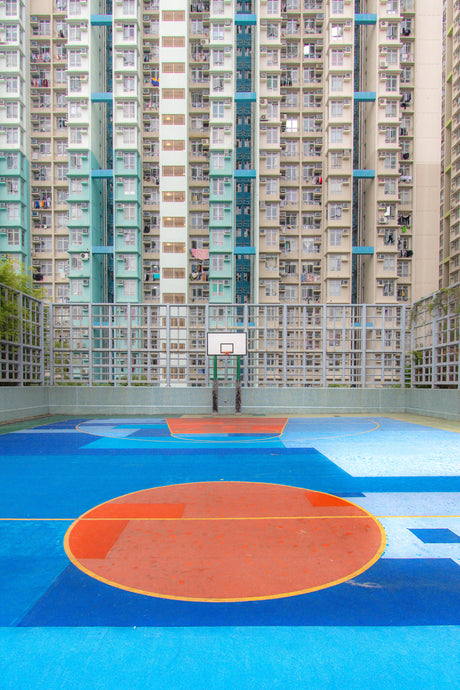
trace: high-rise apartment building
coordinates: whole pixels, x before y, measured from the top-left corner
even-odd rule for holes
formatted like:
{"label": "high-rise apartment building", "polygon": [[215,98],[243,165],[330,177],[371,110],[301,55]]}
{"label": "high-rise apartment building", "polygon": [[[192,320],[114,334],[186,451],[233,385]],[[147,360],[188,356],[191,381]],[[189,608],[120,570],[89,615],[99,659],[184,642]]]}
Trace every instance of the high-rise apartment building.
{"label": "high-rise apartment building", "polygon": [[[0,251],[27,261],[53,301],[199,303],[410,302],[438,288],[439,205],[441,172],[442,5],[430,0],[205,0],[187,3],[182,0],[7,0],[0,2],[0,67],[0,107],[6,112],[0,142]],[[451,125],[445,121],[445,143]]]}
{"label": "high-rise apartment building", "polygon": [[460,5],[452,0],[444,0],[443,5],[443,92],[442,111],[443,115],[442,130],[442,178],[440,244],[439,288],[444,288],[460,283],[460,119],[459,81],[460,77],[460,35],[459,31]]}

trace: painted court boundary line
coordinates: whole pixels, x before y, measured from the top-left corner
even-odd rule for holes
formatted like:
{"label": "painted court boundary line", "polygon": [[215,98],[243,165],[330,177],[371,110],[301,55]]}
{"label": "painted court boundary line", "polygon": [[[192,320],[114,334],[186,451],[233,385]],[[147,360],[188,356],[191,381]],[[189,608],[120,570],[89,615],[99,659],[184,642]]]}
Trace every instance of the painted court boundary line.
{"label": "painted court boundary line", "polygon": [[187,518],[143,517],[131,517],[127,516],[119,517],[98,517],[88,518],[84,517],[76,518],[10,518],[6,517],[0,518],[0,522],[16,521],[21,522],[42,522],[53,521],[60,522],[87,521],[93,522],[100,521],[177,521],[196,521],[249,520],[308,520],[331,519],[369,519],[369,517],[377,519],[417,519],[421,518],[440,519],[460,519],[460,515],[380,515],[370,514],[368,515],[334,515],[312,516],[280,516],[216,517],[191,517]]}

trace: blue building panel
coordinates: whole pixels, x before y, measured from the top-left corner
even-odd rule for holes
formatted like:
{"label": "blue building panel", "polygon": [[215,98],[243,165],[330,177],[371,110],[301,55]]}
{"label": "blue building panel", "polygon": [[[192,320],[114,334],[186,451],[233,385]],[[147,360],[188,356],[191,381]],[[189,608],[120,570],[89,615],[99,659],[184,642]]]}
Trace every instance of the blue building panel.
{"label": "blue building panel", "polygon": [[371,13],[356,13],[355,16],[355,24],[360,25],[375,25],[377,21],[377,14]]}
{"label": "blue building panel", "polygon": [[251,169],[241,170],[237,169],[239,170],[234,170],[234,175],[235,179],[255,179],[256,177],[256,171],[255,169]]}
{"label": "blue building panel", "polygon": [[353,178],[356,179],[371,179],[375,178],[375,170],[371,169],[357,169],[353,170]]}
{"label": "blue building panel", "polygon": [[113,20],[113,16],[109,14],[94,14],[90,16],[90,21],[92,26],[112,26]]}
{"label": "blue building panel", "polygon": [[114,171],[110,169],[92,169],[91,172],[91,177],[94,178],[105,179],[109,179],[113,178]]}
{"label": "blue building panel", "polygon": [[112,102],[113,100],[113,92],[92,92],[91,95],[91,101],[94,102]]}
{"label": "blue building panel", "polygon": [[373,246],[356,246],[352,248],[352,254],[357,255],[372,255],[376,252]]}
{"label": "blue building panel", "polygon": [[257,16],[254,14],[237,14],[235,17],[235,24],[238,25],[256,25],[257,23]]}
{"label": "blue building panel", "polygon": [[257,98],[256,92],[250,91],[236,91],[234,96],[235,100],[235,101],[252,102],[256,102]]}
{"label": "blue building panel", "polygon": [[376,98],[376,93],[377,92],[373,91],[366,92],[368,91],[364,92],[355,92],[354,95],[354,100],[357,102],[375,102]]}

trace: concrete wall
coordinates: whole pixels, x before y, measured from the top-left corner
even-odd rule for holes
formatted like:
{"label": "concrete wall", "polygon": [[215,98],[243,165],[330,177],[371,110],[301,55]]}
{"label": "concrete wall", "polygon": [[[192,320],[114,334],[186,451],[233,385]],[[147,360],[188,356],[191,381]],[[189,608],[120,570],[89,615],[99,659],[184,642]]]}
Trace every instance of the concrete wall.
{"label": "concrete wall", "polygon": [[406,412],[420,415],[438,417],[455,421],[460,420],[460,390],[418,389],[406,389]]}
{"label": "concrete wall", "polygon": [[4,423],[24,419],[42,416],[49,414],[49,396],[51,388],[34,386],[32,387],[0,387],[0,423]]}
{"label": "concrete wall", "polygon": [[49,414],[84,415],[128,415],[177,414],[206,414],[212,412],[211,403],[211,389],[195,388],[118,387],[63,387],[57,386],[50,389]]}
{"label": "concrete wall", "polygon": [[[110,415],[123,416],[127,415],[212,414],[211,388],[87,387],[58,387],[0,387],[0,423],[48,415],[70,415],[87,416]],[[319,414],[343,414],[362,413],[366,414],[409,413],[460,421],[460,391],[453,390],[409,389],[356,389],[270,388],[242,389],[242,414],[300,415]],[[219,393],[219,414],[234,414],[235,390],[231,388],[220,388]]]}
{"label": "concrete wall", "polygon": [[405,389],[370,389],[326,388],[322,389],[310,388],[290,388],[286,389],[272,388],[260,388],[258,389],[242,389],[242,412],[251,413],[315,414],[320,413],[334,413],[338,414],[357,413],[396,413],[405,411]]}

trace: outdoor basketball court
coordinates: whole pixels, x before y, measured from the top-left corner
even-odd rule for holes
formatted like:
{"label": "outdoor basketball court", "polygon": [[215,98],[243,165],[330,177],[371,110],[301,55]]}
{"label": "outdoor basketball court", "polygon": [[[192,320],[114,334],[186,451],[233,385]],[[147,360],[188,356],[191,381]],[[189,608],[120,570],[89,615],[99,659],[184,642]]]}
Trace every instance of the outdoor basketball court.
{"label": "outdoor basketball court", "polygon": [[363,416],[273,417],[209,417],[127,418],[50,419],[1,428],[0,442],[0,672],[0,688],[188,688],[458,688],[460,684],[460,425],[431,419]]}

